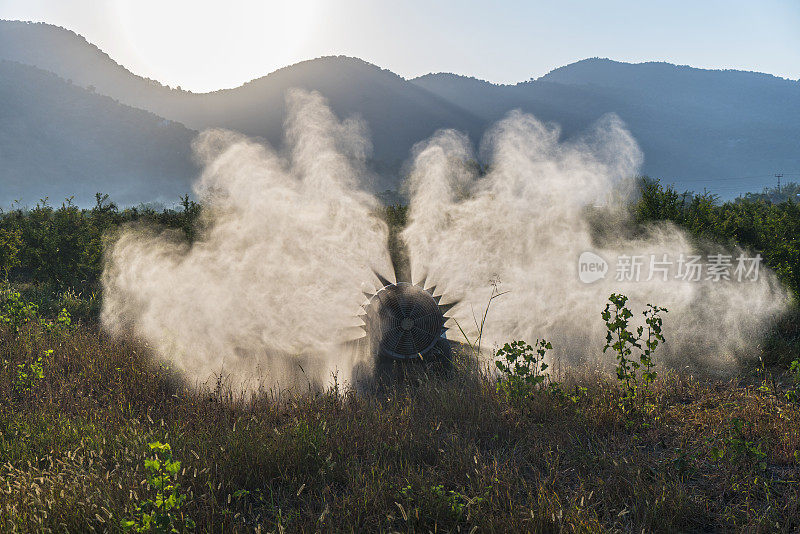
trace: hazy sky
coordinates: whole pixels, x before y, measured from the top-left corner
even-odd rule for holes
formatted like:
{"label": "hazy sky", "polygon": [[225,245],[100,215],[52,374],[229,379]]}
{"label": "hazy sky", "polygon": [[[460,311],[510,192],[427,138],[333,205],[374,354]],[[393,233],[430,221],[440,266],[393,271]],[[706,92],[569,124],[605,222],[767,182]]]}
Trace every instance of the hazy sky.
{"label": "hazy sky", "polygon": [[596,56],[634,62],[657,60],[708,68],[733,68],[766,72],[794,79],[800,78],[800,1],[628,1],[562,0],[557,2],[513,1],[500,2],[413,0],[396,1],[358,0],[222,1],[190,0],[0,0],[0,18],[42,21],[73,29],[132,71],[170,85],[198,91],[232,87],[298,61],[326,55],[342,54],[359,57],[407,77],[442,71],[455,72],[506,84],[538,77],[552,69],[580,59]]}

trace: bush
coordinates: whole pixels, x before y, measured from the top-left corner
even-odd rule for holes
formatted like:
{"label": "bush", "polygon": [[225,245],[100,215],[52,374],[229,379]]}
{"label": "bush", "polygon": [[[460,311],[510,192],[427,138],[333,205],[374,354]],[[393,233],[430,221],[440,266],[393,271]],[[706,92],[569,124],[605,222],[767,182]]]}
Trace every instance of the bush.
{"label": "bush", "polygon": [[[35,387],[36,383],[44,378],[43,357],[41,354],[34,362],[28,363],[22,363],[17,365],[16,376],[13,383],[14,389],[18,394],[27,393],[31,392]],[[44,356],[51,356],[54,349],[46,349]]]}
{"label": "bush", "polygon": [[30,322],[39,320],[38,308],[35,304],[25,301],[20,293],[11,289],[10,287],[6,286],[0,292],[0,324],[8,327],[15,336],[19,335],[20,331],[24,325]]}
{"label": "bush", "polygon": [[182,508],[186,502],[188,496],[183,493],[177,479],[182,463],[173,459],[169,443],[154,442],[148,445],[153,456],[145,460],[146,478],[147,487],[151,494],[149,498],[137,505],[134,519],[123,521],[122,525],[124,529],[142,532],[172,533],[194,528],[194,522],[183,514]]}
{"label": "bush", "polygon": [[552,345],[544,339],[536,341],[536,350],[524,341],[514,341],[507,343],[495,353],[495,365],[499,372],[497,388],[511,399],[519,399],[527,397],[541,385],[547,378],[545,372],[549,365],[544,362],[546,351],[552,349]]}
{"label": "bush", "polygon": [[[630,409],[635,399],[649,396],[650,385],[655,381],[656,374],[653,356],[659,344],[665,341],[662,331],[662,322],[661,313],[667,313],[667,309],[649,304],[643,313],[647,327],[647,337],[644,336],[644,326],[637,327],[635,335],[630,329],[630,320],[634,315],[626,305],[628,298],[621,294],[611,294],[607,305],[601,315],[607,327],[606,340],[603,353],[612,348],[617,360],[616,377],[624,387],[623,408]],[[638,349],[639,353],[638,359],[633,356],[633,349]],[[639,368],[643,368],[640,384]],[[644,389],[643,396],[640,392],[640,387]]]}

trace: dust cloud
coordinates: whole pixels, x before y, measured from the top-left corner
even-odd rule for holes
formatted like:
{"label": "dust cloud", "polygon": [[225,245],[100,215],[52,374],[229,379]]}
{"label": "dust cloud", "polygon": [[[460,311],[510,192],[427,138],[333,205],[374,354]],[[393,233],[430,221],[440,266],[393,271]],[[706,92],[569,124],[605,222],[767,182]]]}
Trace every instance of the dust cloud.
{"label": "dust cloud", "polygon": [[[443,130],[415,147],[405,188],[410,200],[409,223],[402,233],[415,281],[423,277],[449,300],[461,299],[450,314],[472,339],[495,282],[506,293],[492,302],[483,335],[485,348],[514,339],[548,338],[559,361],[601,363],[613,357],[601,354],[605,330],[600,314],[611,292],[624,292],[638,317],[648,302],[670,309],[663,322],[668,342],[663,356],[670,365],[724,371],[743,355],[752,354],[759,335],[785,307],[789,296],[763,265],[757,281],[679,281],[674,262],[665,276],[648,277],[646,263],[639,281],[616,281],[615,264],[620,256],[678,257],[725,251],[712,245],[703,251],[676,227],[665,223],[635,233],[626,207],[636,193],[635,177],[643,159],[639,147],[618,118],[607,116],[579,139],[564,141],[558,128],[514,111],[485,134],[477,158],[466,135]],[[323,384],[336,371],[345,382],[356,364],[369,361],[368,355],[342,347],[352,338],[364,292],[375,290],[373,271],[392,273],[385,223],[376,215],[381,207],[364,185],[371,178],[364,163],[370,149],[363,124],[356,120],[337,120],[318,93],[290,92],[285,151],[280,151],[226,130],[205,131],[195,141],[195,150],[205,169],[194,191],[203,205],[202,232],[192,245],[162,230],[126,227],[107,250],[102,320],[111,333],[134,335],[199,384],[226,372],[238,380],[272,384],[301,379]],[[578,258],[589,251],[609,263],[605,277],[587,284],[578,277]]]}
{"label": "dust cloud", "polygon": [[[741,357],[755,357],[755,345],[768,323],[785,309],[788,297],[772,273],[761,267],[756,281],[732,276],[742,251],[726,251],[712,245],[700,251],[682,231],[666,223],[633,234],[626,206],[636,193],[635,178],[643,158],[639,148],[618,118],[607,115],[578,140],[561,141],[559,129],[520,112],[512,112],[486,135],[481,146],[481,160],[489,163],[481,170],[465,135],[446,130],[416,147],[407,188],[410,196],[409,224],[403,233],[415,278],[425,277],[449,298],[462,300],[450,313],[470,339],[476,339],[481,318],[493,289],[491,280],[504,294],[491,302],[481,344],[488,347],[515,339],[550,339],[561,362],[572,364],[614,358],[601,352],[606,332],[600,313],[612,291],[629,296],[629,305],[641,324],[641,313],[648,302],[669,309],[663,322],[668,342],[662,355],[672,366],[723,372]],[[706,279],[706,271],[697,282],[677,278],[678,259],[718,253],[732,254],[731,280]],[[592,252],[608,263],[605,277],[586,284],[579,279],[578,260],[583,252]],[[617,266],[622,256],[638,256],[643,264],[638,280],[629,270],[618,273],[632,279],[617,281]],[[648,271],[653,256],[665,272]]]}
{"label": "dust cloud", "polygon": [[338,121],[318,93],[294,91],[287,96],[286,150],[281,152],[230,131],[213,130],[200,133],[193,146],[205,169],[194,190],[203,206],[203,230],[192,246],[164,231],[127,227],[108,250],[104,275],[103,325],[115,334],[129,333],[146,342],[165,360],[199,384],[223,375],[239,382],[255,380],[258,385],[297,382],[325,383],[335,373],[345,381],[360,355],[342,349],[341,343],[352,338],[364,291],[374,289],[372,268],[389,273],[391,263],[386,249],[387,227],[377,215],[379,204],[363,187],[370,177],[363,163],[370,148],[361,122],[353,120]]}

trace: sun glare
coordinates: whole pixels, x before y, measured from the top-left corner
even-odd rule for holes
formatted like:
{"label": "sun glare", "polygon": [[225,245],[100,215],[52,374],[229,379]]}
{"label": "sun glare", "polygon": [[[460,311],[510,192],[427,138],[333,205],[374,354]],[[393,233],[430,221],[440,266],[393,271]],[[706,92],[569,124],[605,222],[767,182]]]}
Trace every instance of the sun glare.
{"label": "sun glare", "polygon": [[317,20],[317,2],[313,0],[269,2],[234,1],[225,3],[188,1],[161,2],[154,0],[116,0],[116,12],[123,35],[138,63],[130,66],[132,70],[152,73],[156,79],[173,86],[183,83],[185,88],[197,91],[206,91],[235,86],[283,66],[287,56],[301,58],[305,45],[312,39]]}

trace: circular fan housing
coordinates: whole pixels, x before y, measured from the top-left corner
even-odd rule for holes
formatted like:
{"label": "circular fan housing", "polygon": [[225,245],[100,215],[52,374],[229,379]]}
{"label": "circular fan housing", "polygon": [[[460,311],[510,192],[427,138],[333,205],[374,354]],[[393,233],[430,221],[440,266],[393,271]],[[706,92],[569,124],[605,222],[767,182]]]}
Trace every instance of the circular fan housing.
{"label": "circular fan housing", "polygon": [[437,301],[431,293],[420,287],[409,283],[388,284],[377,292],[366,307],[366,329],[373,345],[381,356],[405,360],[424,355],[434,347],[441,337],[444,324],[444,318]]}

